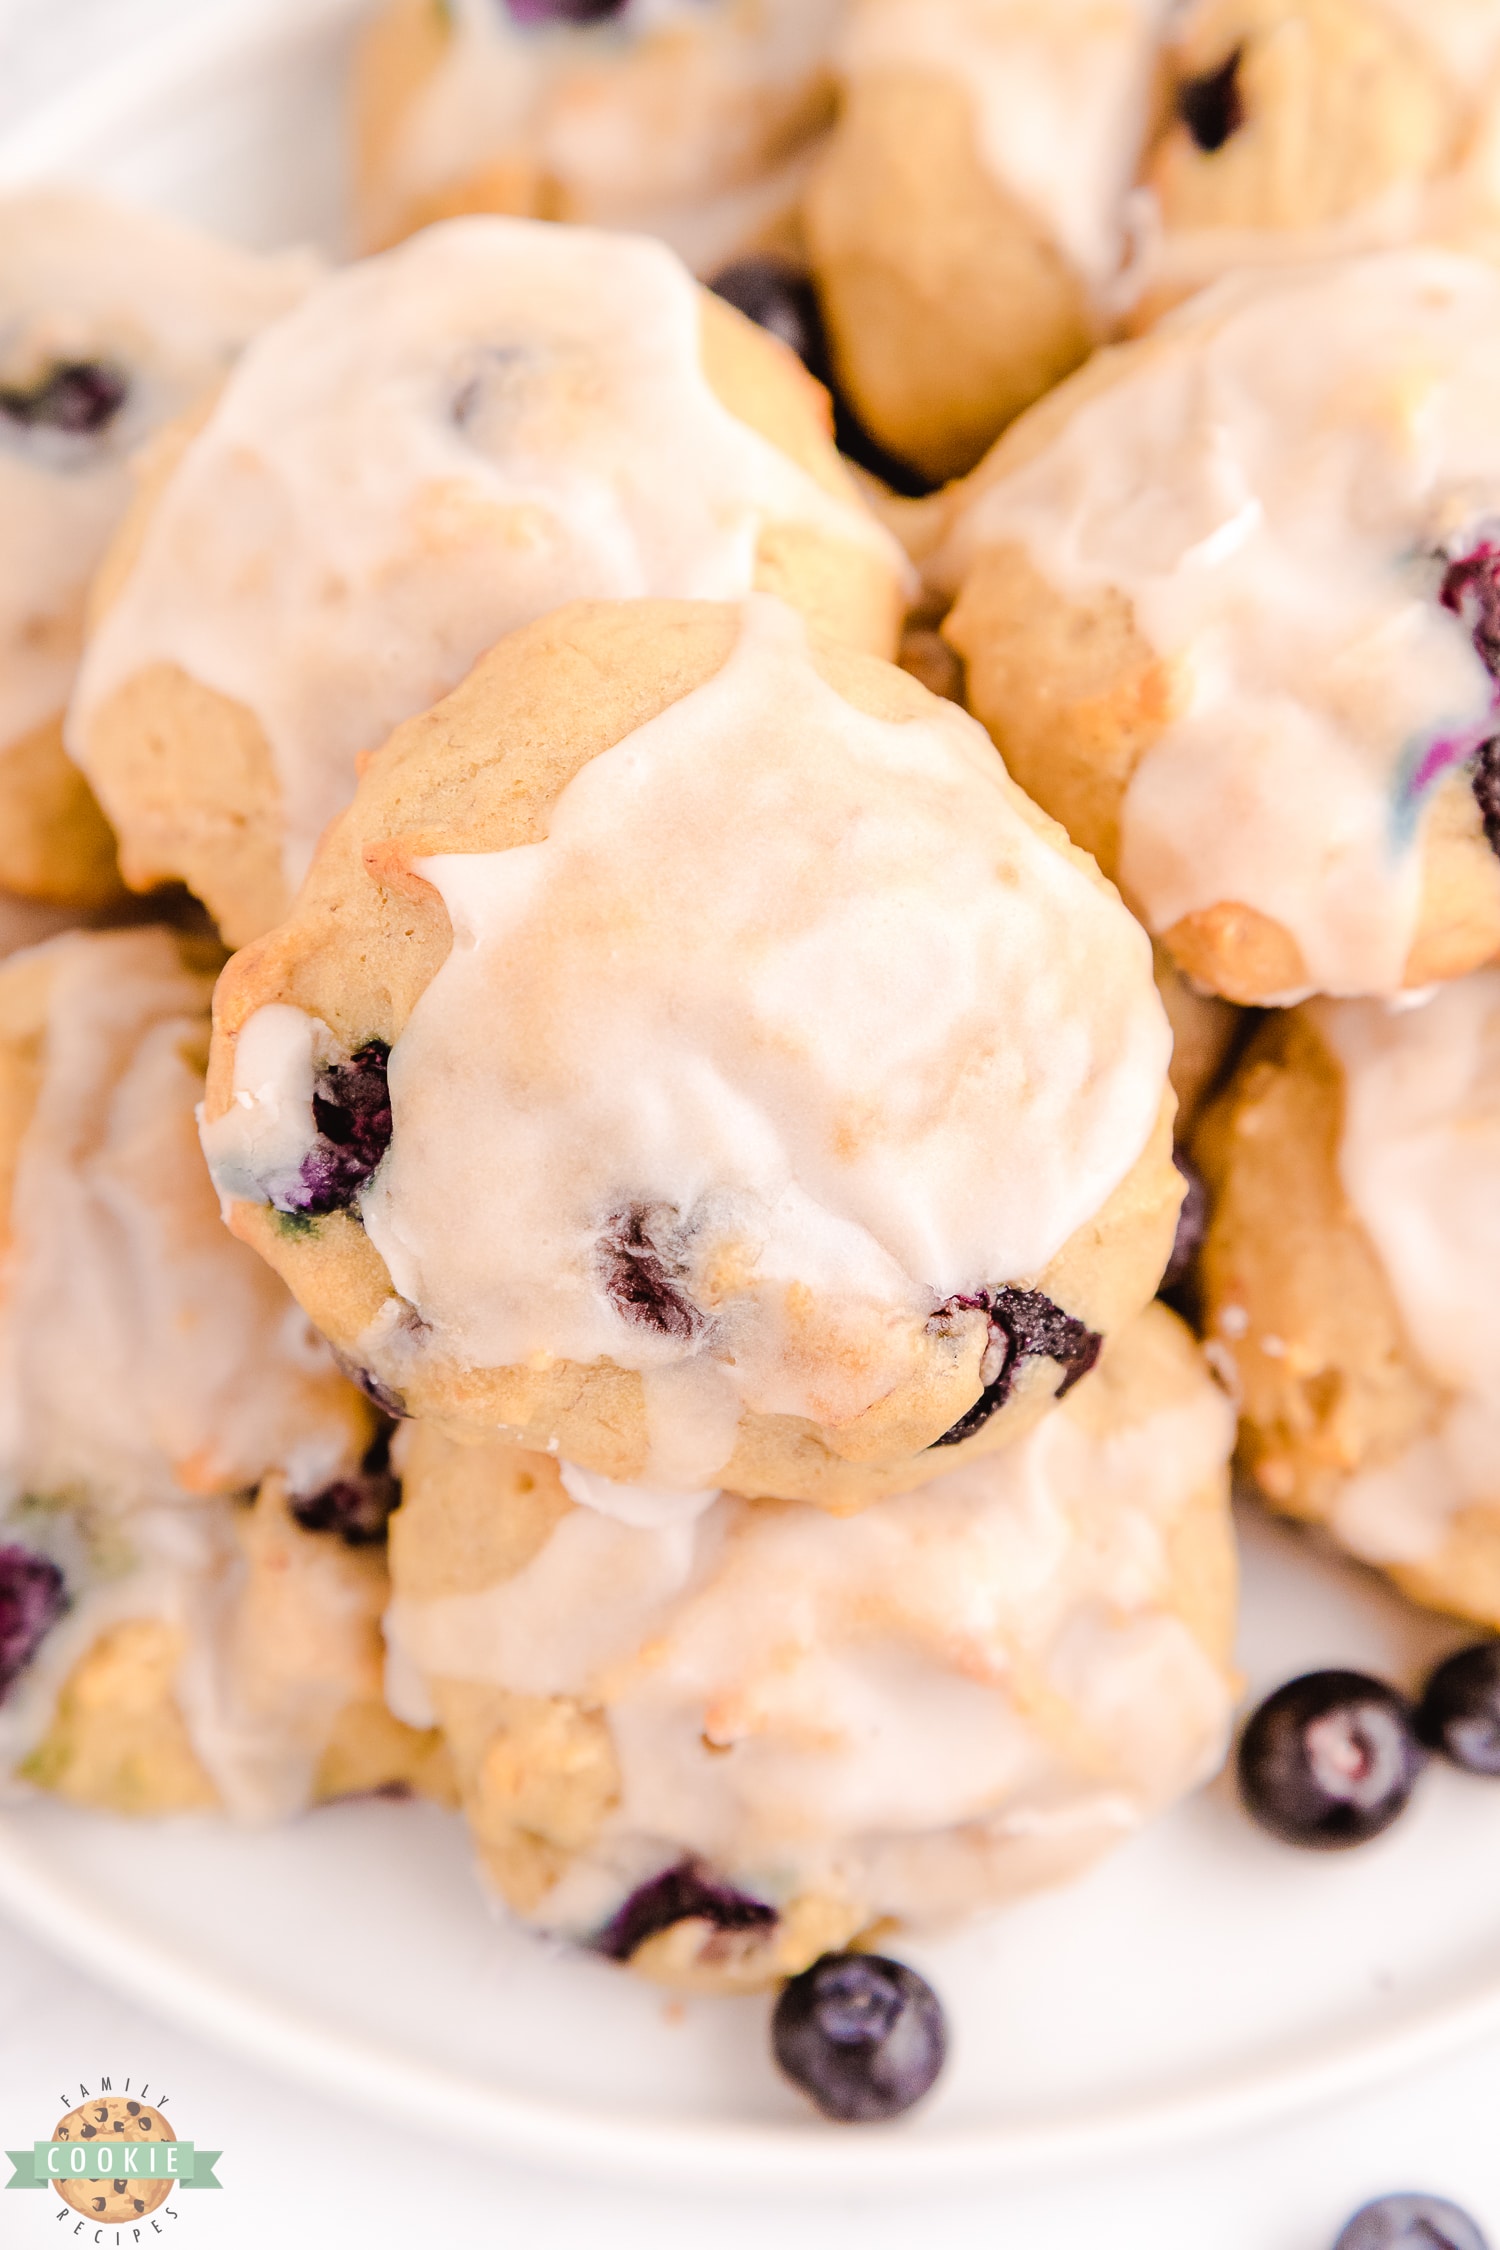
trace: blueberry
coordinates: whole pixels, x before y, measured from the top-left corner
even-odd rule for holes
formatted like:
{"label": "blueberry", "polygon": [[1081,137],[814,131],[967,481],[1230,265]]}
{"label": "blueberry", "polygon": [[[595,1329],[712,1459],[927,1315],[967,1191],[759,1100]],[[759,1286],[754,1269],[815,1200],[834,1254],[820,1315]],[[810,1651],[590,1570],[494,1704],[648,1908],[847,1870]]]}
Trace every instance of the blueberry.
{"label": "blueberry", "polygon": [[1480,812],[1484,833],[1492,851],[1500,856],[1500,738],[1492,738],[1480,746],[1471,763],[1470,770],[1471,788]]}
{"label": "blueberry", "polygon": [[949,1299],[936,1318],[957,1310],[985,1309],[990,1319],[990,1342],[984,1359],[994,1366],[976,1403],[934,1443],[937,1447],[956,1444],[976,1433],[1007,1403],[1019,1367],[1028,1359],[1046,1356],[1064,1368],[1064,1377],[1055,1394],[1060,1400],[1095,1364],[1102,1346],[1102,1336],[1065,1312],[1043,1293],[1007,1287]]}
{"label": "blueberry", "polygon": [[49,1631],[70,1605],[62,1572],[52,1560],[19,1545],[0,1546],[0,1701],[27,1667]]}
{"label": "blueberry", "polygon": [[834,408],[835,440],[840,451],[905,497],[918,497],[934,489],[918,470],[889,453],[861,424],[834,379],[824,324],[813,285],[798,267],[774,256],[741,258],[719,272],[709,283],[711,290],[789,346],[830,393]]}
{"label": "blueberry", "polygon": [[393,1135],[388,1081],[389,1048],[384,1042],[373,1041],[360,1048],[347,1063],[334,1064],[321,1073],[312,1103],[318,1138],[302,1164],[297,1186],[285,1199],[283,1207],[295,1216],[315,1217],[351,1206],[380,1163]]}
{"label": "blueberry", "polygon": [[356,1474],[338,1480],[307,1497],[294,1497],[290,1503],[292,1516],[304,1529],[318,1533],[333,1532],[350,1548],[384,1544],[390,1517],[401,1498],[401,1487],[389,1464],[391,1431],[386,1427],[368,1449]]}
{"label": "blueberry", "polygon": [[1416,1728],[1421,1741],[1470,1772],[1500,1777],[1500,1640],[1488,1640],[1461,1650],[1437,1666],[1429,1678],[1416,1710]]}
{"label": "blueberry", "polygon": [[592,1942],[592,1949],[614,1961],[627,1961],[649,1938],[685,1920],[703,1919],[722,1931],[770,1929],[778,1919],[775,1908],[732,1887],[694,1860],[683,1860],[634,1890]]}
{"label": "blueberry", "polygon": [[1340,2234],[1333,2250],[1488,2250],[1486,2239],[1474,2221],[1458,2207],[1443,2199],[1418,2192],[1386,2195],[1360,2208]]}
{"label": "blueberry", "polygon": [[782,1988],[772,2019],[772,2050],[782,2071],[827,2117],[840,2122],[874,2122],[892,2118],[909,2109],[931,2089],[946,2059],[946,2032],[942,2008],[930,1985],[906,1965],[882,1956],[852,1952],[827,1954]]}
{"label": "blueberry", "polygon": [[1163,1295],[1179,1290],[1191,1274],[1207,1228],[1208,1212],[1207,1189],[1201,1174],[1181,1149],[1175,1149],[1173,1163],[1186,1183],[1186,1192],[1180,1209],[1173,1248],[1159,1288]]}
{"label": "blueberry", "polygon": [[1500,678],[1500,548],[1489,542],[1481,542],[1473,551],[1448,563],[1438,595],[1443,606],[1459,617],[1469,631],[1476,650],[1492,677]]}
{"label": "blueberry", "polygon": [[1278,1689],[1251,1716],[1240,1741],[1237,1766],[1240,1794],[1247,1809],[1262,1826],[1287,1842],[1313,1849],[1340,1849],[1361,1843],[1384,1831],[1403,1810],[1426,1759],[1409,1704],[1394,1689],[1373,1677],[1347,1670],[1328,1670],[1300,1676]]}
{"label": "blueberry", "polygon": [[672,1239],[680,1230],[680,1214],[669,1205],[633,1205],[612,1215],[599,1236],[598,1255],[604,1292],[620,1317],[632,1325],[688,1342],[699,1337],[707,1326],[706,1318],[684,1289],[685,1265]]}
{"label": "blueberry", "polygon": [[506,6],[514,21],[526,25],[553,23],[583,25],[606,20],[622,13],[629,0],[505,0]]}
{"label": "blueberry", "polygon": [[0,388],[0,415],[25,427],[47,427],[72,435],[94,435],[103,431],[119,412],[129,392],[124,375],[105,364],[96,362],[68,362],[55,365],[40,381],[28,389]]}
{"label": "blueberry", "polygon": [[1242,49],[1236,48],[1218,68],[1183,82],[1177,90],[1176,109],[1197,147],[1204,153],[1216,153],[1233,137],[1245,120],[1239,81]]}

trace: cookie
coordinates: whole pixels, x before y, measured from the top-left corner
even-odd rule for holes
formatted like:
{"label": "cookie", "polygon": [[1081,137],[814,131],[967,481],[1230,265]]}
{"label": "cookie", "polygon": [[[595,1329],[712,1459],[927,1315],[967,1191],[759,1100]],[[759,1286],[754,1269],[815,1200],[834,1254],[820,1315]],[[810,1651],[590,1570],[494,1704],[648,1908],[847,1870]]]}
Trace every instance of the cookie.
{"label": "cookie", "polygon": [[[175,2141],[175,2131],[160,2111],[125,2097],[101,2096],[67,2113],[53,2132],[52,2141],[91,2143],[99,2139],[116,2140],[124,2147]],[[101,2226],[125,2226],[160,2209],[171,2191],[173,2180],[126,2175],[116,2179],[57,2179],[53,2183],[63,2203]]]}
{"label": "cookie", "polygon": [[[61,1601],[33,1637],[27,1662],[0,1685],[0,1770],[78,1805],[134,1817],[216,1810],[253,1825],[288,1817],[315,1802],[373,1791],[415,1791],[447,1801],[451,1791],[446,1752],[434,1733],[403,1726],[385,1706],[380,1620],[390,1595],[383,1546],[358,1547],[302,1527],[279,1477],[271,1477],[250,1506],[211,1500],[188,1512],[140,1509],[103,1527],[84,1512],[69,1525],[23,1516],[20,1529],[68,1557]],[[39,1548],[0,1544],[0,1618],[26,1556],[34,1573],[46,1560]]]}
{"label": "cookie", "polygon": [[697,287],[667,249],[643,239],[495,218],[456,220],[330,280],[247,356],[204,427],[181,440],[114,551],[70,720],[69,740],[119,830],[126,878],[138,887],[179,877],[207,903],[231,944],[261,934],[287,913],[321,831],[353,794],[358,757],[450,689],[502,633],[575,597],[737,597],[758,585],[783,594],[839,639],[890,654],[898,632],[908,566],[862,502],[827,437],[827,399],[784,346]]}
{"label": "cookie", "polygon": [[575,605],[502,641],[452,697],[399,730],[367,766],[353,808],[328,832],[293,918],[233,961],[220,982],[204,1141],[233,1229],[265,1255],[386,1409],[508,1432],[624,1484],[811,1497],[842,1508],[928,1475],[927,1449],[1003,1443],[1088,1370],[1106,1334],[1147,1299],[1165,1262],[1182,1188],[1169,1163],[1168,1033],[1143,936],[1093,867],[1009,782],[980,729],[896,668],[809,638],[794,611],[761,595],[741,604]]}
{"label": "cookie", "polygon": [[1096,1375],[1017,1444],[841,1522],[796,1503],[721,1498],[691,1520],[653,1524],[599,1511],[592,1479],[497,1440],[460,1444],[425,1422],[403,1433],[405,1501],[392,1522],[392,1679],[449,1739],[483,1869],[514,1912],[668,1983],[733,1990],[772,1982],[877,1927],[941,1928],[1073,1873],[1217,1768],[1233,1708],[1234,1559],[1227,1504],[1233,1413],[1180,1322],[1158,1305],[1113,1338]]}
{"label": "cookie", "polygon": [[1500,14],[1481,0],[1192,0],[1173,21],[1165,53],[1163,119],[1146,163],[1137,211],[1141,246],[1130,280],[1135,326],[1149,325],[1165,306],[1235,267],[1435,239],[1500,244],[1500,200],[1494,187],[1493,154],[1500,123]]}
{"label": "cookie", "polygon": [[1190,979],[1239,1003],[1283,1005],[1308,994],[1387,995],[1466,973],[1500,951],[1500,793],[1496,790],[1497,558],[1492,529],[1500,483],[1491,401],[1500,366],[1500,274],[1485,261],[1438,250],[1409,250],[1230,278],[1182,307],[1150,337],[1101,356],[1014,427],[955,501],[947,540],[928,569],[959,594],[944,631],[966,661],[967,694],[1018,781],[1093,854]]}
{"label": "cookie", "polygon": [[1082,361],[1109,327],[1108,289],[1123,257],[1122,208],[1148,128],[1151,75],[1162,2],[1158,0],[855,0],[840,51],[843,105],[829,148],[817,159],[804,210],[807,241],[839,382],[864,426],[891,452],[937,482],[971,469],[1007,422]]}
{"label": "cookie", "polygon": [[165,219],[74,190],[43,189],[0,196],[0,889],[69,907],[94,908],[121,891],[112,835],[81,773],[63,751],[62,718],[82,642],[86,587],[131,497],[129,458],[154,433],[218,385],[234,356],[265,322],[291,305],[311,278],[313,262],[299,254],[264,259],[219,243]]}
{"label": "cookie", "polygon": [[1490,1307],[1497,1269],[1492,1214],[1500,1204],[1500,973],[1492,969],[1446,987],[1413,1010],[1320,1001],[1265,1024],[1195,1144],[1214,1196],[1200,1276],[1210,1348],[1242,1395],[1244,1460],[1272,1506],[1325,1528],[1351,1553],[1384,1569],[1416,1601],[1500,1627],[1500,1368]]}
{"label": "cookie", "polygon": [[808,151],[828,122],[834,97],[828,50],[843,0],[419,0],[387,0],[364,32],[356,53],[353,89],[357,227],[366,247],[381,248],[434,221],[473,211],[566,221],[657,234],[704,275],[748,250],[794,243]]}

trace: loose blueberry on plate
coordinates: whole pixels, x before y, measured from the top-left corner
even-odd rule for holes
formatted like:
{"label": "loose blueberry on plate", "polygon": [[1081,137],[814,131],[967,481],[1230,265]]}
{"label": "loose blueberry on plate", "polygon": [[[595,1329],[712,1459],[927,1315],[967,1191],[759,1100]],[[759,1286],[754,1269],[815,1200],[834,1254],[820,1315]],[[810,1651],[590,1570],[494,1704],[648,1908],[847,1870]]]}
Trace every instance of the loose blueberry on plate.
{"label": "loose blueberry on plate", "polygon": [[1488,2250],[1486,2239],[1474,2221],[1458,2207],[1443,2199],[1418,2192],[1386,2195],[1360,2208],[1339,2236],[1333,2250]]}
{"label": "loose blueberry on plate", "polygon": [[902,1963],[872,1953],[828,1953],[783,1988],[771,2021],[773,2052],[782,2071],[828,2118],[840,2122],[875,2122],[894,2118],[909,2109],[929,2091],[942,2068],[946,2052],[946,2030],[940,2002],[924,1978]]}
{"label": "loose blueberry on plate", "polygon": [[53,1561],[19,1545],[0,1545],[0,1700],[25,1669],[48,1633],[69,1605],[63,1573]]}
{"label": "loose blueberry on plate", "polygon": [[1488,1640],[1463,1649],[1435,1667],[1417,1707],[1416,1726],[1421,1741],[1469,1772],[1500,1777],[1500,1640]]}
{"label": "loose blueberry on plate", "polygon": [[1300,1676],[1275,1691],[1251,1716],[1240,1741],[1237,1771],[1242,1802],[1260,1825],[1287,1842],[1313,1849],[1343,1849],[1366,1841],[1385,1830],[1403,1810],[1426,1759],[1409,1704],[1394,1689],[1373,1677],[1348,1670],[1328,1670]]}

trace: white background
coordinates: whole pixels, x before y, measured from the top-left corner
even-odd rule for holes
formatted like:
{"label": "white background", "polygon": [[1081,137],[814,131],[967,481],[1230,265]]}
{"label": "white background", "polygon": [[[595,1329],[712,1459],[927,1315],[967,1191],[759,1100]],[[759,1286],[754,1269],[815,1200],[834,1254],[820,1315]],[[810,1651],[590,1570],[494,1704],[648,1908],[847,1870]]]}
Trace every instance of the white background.
{"label": "white background", "polygon": [[[1500,2046],[1472,2052],[1385,2093],[1255,2137],[1167,2160],[952,2200],[781,2203],[652,2196],[536,2173],[400,2132],[387,2123],[272,2081],[90,1983],[19,1932],[0,1924],[0,2145],[28,2145],[103,2074],[151,2081],[182,2136],[225,2149],[222,2194],[175,2194],[179,2215],[162,2233],[191,2250],[244,2250],[273,2241],[306,2250],[347,2243],[378,2250],[447,2243],[522,2244],[533,2250],[750,2250],[778,2240],[788,2250],[913,2250],[913,2245],[1023,2244],[1026,2250],[1330,2250],[1344,2217],[1367,2196],[1395,2187],[1426,2186],[1468,2205],[1500,2246]],[[0,0],[0,136],[78,75],[139,54],[177,14],[202,18],[244,0]],[[73,2221],[51,2194],[9,2195],[0,2204],[0,2243],[8,2250],[75,2239]]]}

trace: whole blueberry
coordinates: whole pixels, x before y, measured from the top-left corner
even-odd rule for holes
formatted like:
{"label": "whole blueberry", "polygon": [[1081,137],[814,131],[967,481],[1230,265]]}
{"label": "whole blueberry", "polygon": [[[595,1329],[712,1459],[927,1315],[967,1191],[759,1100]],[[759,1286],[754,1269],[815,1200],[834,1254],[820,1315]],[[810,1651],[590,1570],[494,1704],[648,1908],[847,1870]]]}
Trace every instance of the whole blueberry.
{"label": "whole blueberry", "polygon": [[63,1573],[54,1561],[19,1545],[0,1545],[0,1701],[31,1661],[44,1638],[69,1605]]}
{"label": "whole blueberry", "polygon": [[828,2118],[841,2122],[877,2122],[903,2114],[928,2092],[942,2068],[947,2050],[943,2009],[928,1983],[906,1965],[877,1955],[851,1952],[827,1954],[784,1986],[771,2020],[773,2052],[782,2071]]}
{"label": "whole blueberry", "polygon": [[1340,2234],[1333,2250],[1488,2250],[1486,2239],[1474,2221],[1458,2207],[1443,2199],[1420,2193],[1396,2193],[1379,2198],[1359,2209]]}
{"label": "whole blueberry", "polygon": [[1488,1640],[1461,1650],[1438,1665],[1429,1678],[1417,1708],[1416,1725],[1420,1740],[1470,1772],[1500,1777],[1500,1640]]}
{"label": "whole blueberry", "polygon": [[401,1501],[401,1487],[390,1466],[391,1428],[382,1429],[365,1454],[357,1470],[310,1495],[293,1496],[290,1505],[292,1515],[303,1529],[317,1533],[332,1532],[349,1547],[378,1546],[386,1541],[390,1516]]}
{"label": "whole blueberry", "polygon": [[0,416],[26,427],[50,427],[69,435],[92,436],[104,431],[119,412],[129,394],[127,381],[119,371],[102,362],[61,362],[49,370],[37,383],[25,390],[0,387]]}
{"label": "whole blueberry", "polygon": [[1237,1769],[1240,1794],[1247,1809],[1264,1828],[1290,1843],[1313,1849],[1341,1849],[1367,1841],[1387,1828],[1403,1809],[1426,1759],[1408,1703],[1395,1690],[1379,1680],[1351,1670],[1328,1670],[1300,1676],[1278,1689],[1253,1713],[1240,1740]]}

